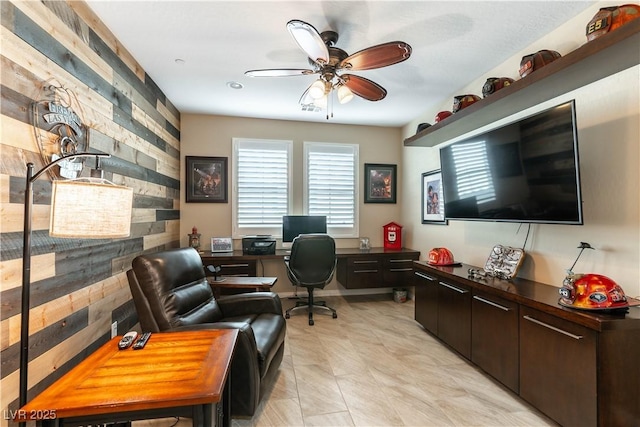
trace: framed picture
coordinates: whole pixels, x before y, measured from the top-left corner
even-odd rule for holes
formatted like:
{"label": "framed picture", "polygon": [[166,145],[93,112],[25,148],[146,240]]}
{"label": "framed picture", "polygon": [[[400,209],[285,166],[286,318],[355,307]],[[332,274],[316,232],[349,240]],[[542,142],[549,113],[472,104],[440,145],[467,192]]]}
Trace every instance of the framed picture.
{"label": "framed picture", "polygon": [[197,203],[228,203],[228,157],[206,157],[186,156],[186,202]]}
{"label": "framed picture", "polygon": [[449,223],[445,218],[444,200],[442,188],[442,178],[440,170],[435,170],[422,174],[422,224],[435,224],[446,225]]}
{"label": "framed picture", "polygon": [[390,164],[365,164],[365,203],[396,203],[396,189],[397,181],[396,177],[397,171],[397,166]]}

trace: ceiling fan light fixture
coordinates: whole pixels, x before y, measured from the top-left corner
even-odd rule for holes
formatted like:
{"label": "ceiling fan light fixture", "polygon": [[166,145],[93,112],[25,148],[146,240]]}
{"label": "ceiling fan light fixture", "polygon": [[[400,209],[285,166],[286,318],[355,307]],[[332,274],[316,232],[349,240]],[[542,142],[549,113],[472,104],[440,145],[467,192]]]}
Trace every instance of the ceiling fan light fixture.
{"label": "ceiling fan light fixture", "polygon": [[313,99],[317,99],[321,98],[325,95],[326,89],[325,83],[320,79],[317,79],[309,88],[309,94]]}
{"label": "ceiling fan light fixture", "polygon": [[345,104],[349,102],[353,99],[354,95],[352,91],[346,86],[344,85],[340,85],[337,90],[337,94],[338,100],[341,104]]}

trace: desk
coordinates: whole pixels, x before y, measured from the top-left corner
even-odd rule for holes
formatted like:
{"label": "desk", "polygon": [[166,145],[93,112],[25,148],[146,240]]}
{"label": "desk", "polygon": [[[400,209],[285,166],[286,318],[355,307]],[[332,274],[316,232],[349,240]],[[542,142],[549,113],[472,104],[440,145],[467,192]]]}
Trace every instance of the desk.
{"label": "desk", "polygon": [[[420,251],[405,248],[397,250],[376,247],[368,250],[361,250],[357,248],[336,248],[337,262],[336,278],[346,289],[410,286],[413,279],[413,261],[419,259]],[[212,253],[207,251],[200,254],[204,265],[213,265],[221,267],[220,274],[224,276],[256,276],[257,270],[257,262],[264,260],[281,260],[291,252],[285,250],[276,250],[276,254],[266,255],[244,255],[240,249],[229,253]]]}
{"label": "desk", "polygon": [[230,426],[230,366],[236,343],[238,330],[229,329],[158,333],[153,334],[144,348],[140,350],[128,349],[118,351],[119,336],[112,339],[19,410],[14,417],[15,422],[35,420],[42,426],[90,425],[153,418],[163,418],[177,416],[192,418],[195,426]]}
{"label": "desk", "polygon": [[270,291],[273,286],[277,281],[277,277],[242,277],[234,276],[222,277],[223,281],[215,281],[214,278],[209,276],[207,279],[213,291],[216,298],[220,297],[220,288],[227,288],[243,290],[258,291]]}

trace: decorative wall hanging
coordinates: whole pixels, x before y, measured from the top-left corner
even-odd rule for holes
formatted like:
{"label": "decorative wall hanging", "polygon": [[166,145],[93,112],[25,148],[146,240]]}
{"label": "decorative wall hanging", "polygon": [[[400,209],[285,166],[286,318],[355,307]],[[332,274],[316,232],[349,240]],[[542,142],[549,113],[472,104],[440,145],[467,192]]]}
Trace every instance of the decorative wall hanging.
{"label": "decorative wall hanging", "polygon": [[442,178],[440,170],[435,170],[422,174],[422,224],[435,224],[446,225],[449,223],[445,218],[444,198],[442,188]]}
{"label": "decorative wall hanging", "polygon": [[396,182],[397,166],[390,164],[365,164],[365,203],[396,203]]}
{"label": "decorative wall hanging", "polygon": [[197,203],[228,203],[228,181],[227,176],[228,166],[228,157],[206,157],[186,156],[186,202]]}
{"label": "decorative wall hanging", "polygon": [[[81,111],[81,106],[75,94],[69,89],[52,83],[44,85],[38,95],[37,100],[32,103],[32,119],[36,141],[45,165],[53,161],[81,152],[88,152],[89,144],[89,135],[88,128],[84,125],[80,116],[76,111]],[[47,170],[52,179],[65,178],[74,179],[78,177],[84,166],[85,157],[76,157],[57,162],[58,173],[53,169]]]}

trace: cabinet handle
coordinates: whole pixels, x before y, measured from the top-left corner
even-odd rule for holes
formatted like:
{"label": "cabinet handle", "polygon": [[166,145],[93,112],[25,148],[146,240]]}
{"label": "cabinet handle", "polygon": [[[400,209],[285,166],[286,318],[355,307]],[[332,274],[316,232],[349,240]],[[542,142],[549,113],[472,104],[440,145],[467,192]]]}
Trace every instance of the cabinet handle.
{"label": "cabinet handle", "polygon": [[243,264],[223,264],[219,267],[224,268],[230,268],[245,267],[249,267],[249,264],[245,263]]}
{"label": "cabinet handle", "polygon": [[356,264],[369,264],[378,263],[378,261],[376,260],[366,260],[362,261],[354,260],[353,263]]}
{"label": "cabinet handle", "polygon": [[503,306],[499,304],[483,298],[478,296],[473,296],[474,299],[479,301],[497,308],[507,312],[512,310],[510,308],[506,307]]}
{"label": "cabinet handle", "polygon": [[413,273],[420,277],[431,281],[435,281],[436,279],[426,274],[417,271]]}
{"label": "cabinet handle", "polygon": [[542,326],[546,328],[550,329],[567,336],[577,340],[579,340],[583,338],[584,337],[580,335],[576,335],[558,328],[536,319],[527,315],[526,315],[522,317],[527,320]]}
{"label": "cabinet handle", "polygon": [[411,271],[414,269],[412,268],[392,268],[388,270],[392,272],[404,272]]}
{"label": "cabinet handle", "polygon": [[457,287],[450,285],[444,282],[440,281],[439,284],[450,289],[462,294],[468,293],[470,291],[462,289],[461,289]]}
{"label": "cabinet handle", "polygon": [[392,263],[402,263],[414,261],[411,259],[390,259],[389,262]]}
{"label": "cabinet handle", "polygon": [[376,273],[378,272],[377,268],[376,270],[355,270],[352,272],[357,274],[360,273]]}

